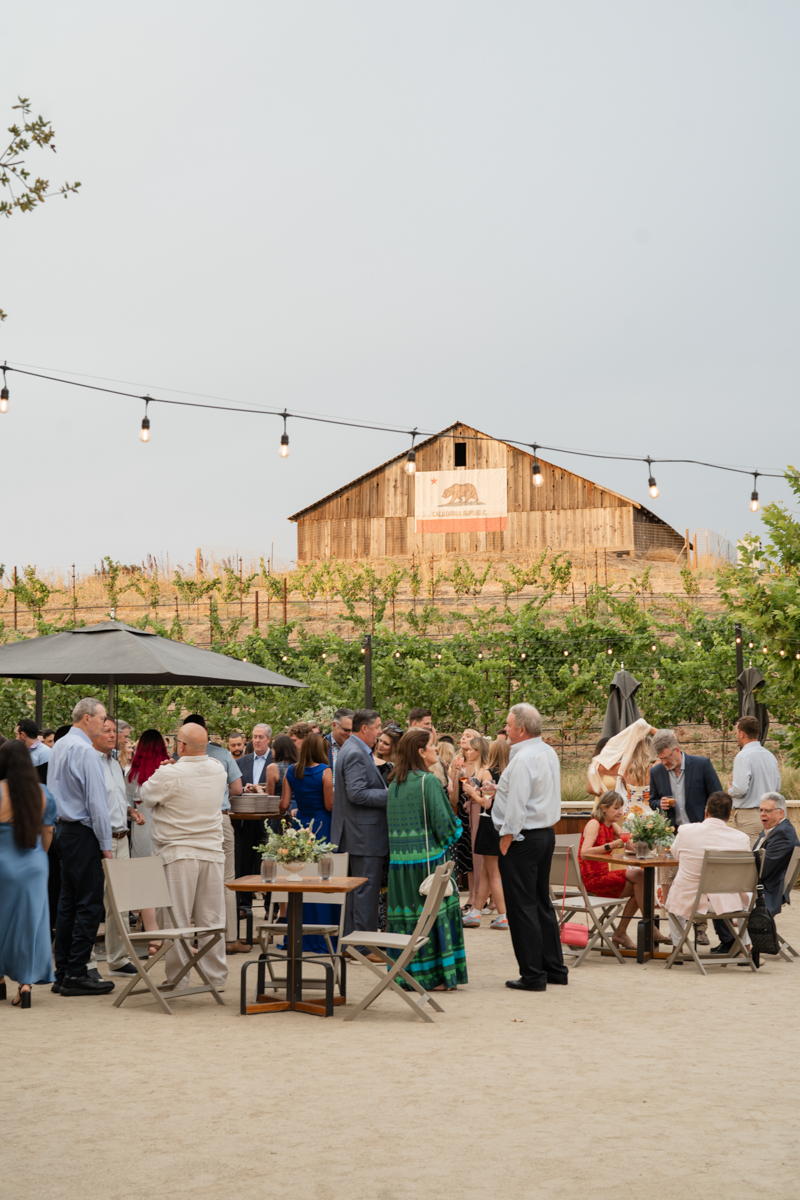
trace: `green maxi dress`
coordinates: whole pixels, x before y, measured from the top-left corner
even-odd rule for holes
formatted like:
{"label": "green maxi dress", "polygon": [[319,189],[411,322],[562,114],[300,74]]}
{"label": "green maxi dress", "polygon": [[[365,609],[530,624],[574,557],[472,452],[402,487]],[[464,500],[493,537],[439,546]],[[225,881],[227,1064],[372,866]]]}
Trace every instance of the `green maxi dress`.
{"label": "green maxi dress", "polygon": [[[412,934],[419,919],[425,900],[419,893],[419,885],[445,858],[447,849],[461,835],[461,824],[454,815],[442,785],[433,774],[415,770],[403,783],[389,783],[387,806],[390,857],[387,906],[388,932]],[[452,896],[445,898],[426,944],[406,969],[427,990],[443,985],[448,989],[468,982],[462,920],[457,889]],[[426,854],[425,825],[423,818],[423,776],[425,781],[424,799],[427,822],[429,858]],[[390,952],[396,958],[400,952]]]}

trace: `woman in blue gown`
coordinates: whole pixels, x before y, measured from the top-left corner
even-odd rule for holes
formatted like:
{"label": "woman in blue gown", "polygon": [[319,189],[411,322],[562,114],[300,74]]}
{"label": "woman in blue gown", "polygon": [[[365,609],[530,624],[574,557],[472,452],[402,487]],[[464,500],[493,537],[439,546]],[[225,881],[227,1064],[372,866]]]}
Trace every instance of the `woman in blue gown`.
{"label": "woman in blue gown", "polygon": [[[297,763],[290,765],[285,775],[280,806],[281,814],[285,814],[290,808],[295,809],[298,824],[311,828],[318,839],[330,841],[333,800],[333,779],[325,743],[321,735],[312,733],[303,739]],[[303,924],[339,925],[338,905],[303,903]],[[311,953],[327,954],[327,948],[322,935],[306,935],[303,939],[303,949]]]}
{"label": "woman in blue gown", "polygon": [[30,1009],[32,984],[53,982],[48,893],[48,863],[46,851],[50,843],[55,815],[55,805],[40,784],[27,747],[19,740],[5,742],[0,751],[0,996],[5,994],[5,975],[17,981],[19,989],[13,1005]]}

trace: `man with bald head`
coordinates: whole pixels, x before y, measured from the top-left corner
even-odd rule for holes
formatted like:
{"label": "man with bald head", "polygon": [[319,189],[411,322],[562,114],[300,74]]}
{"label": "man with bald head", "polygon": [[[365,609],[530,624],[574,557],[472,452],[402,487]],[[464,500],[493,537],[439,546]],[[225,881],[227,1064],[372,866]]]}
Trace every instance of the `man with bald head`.
{"label": "man with bald head", "polygon": [[[141,788],[141,800],[152,811],[151,824],[153,851],[163,859],[177,926],[225,927],[223,818],[219,800],[227,781],[225,767],[207,754],[208,738],[206,730],[201,725],[186,723],[177,734],[178,762],[164,762]],[[224,988],[227,977],[225,945],[220,939],[202,961],[210,981],[217,990]],[[174,944],[164,959],[168,984],[177,975],[186,960],[181,945]]]}

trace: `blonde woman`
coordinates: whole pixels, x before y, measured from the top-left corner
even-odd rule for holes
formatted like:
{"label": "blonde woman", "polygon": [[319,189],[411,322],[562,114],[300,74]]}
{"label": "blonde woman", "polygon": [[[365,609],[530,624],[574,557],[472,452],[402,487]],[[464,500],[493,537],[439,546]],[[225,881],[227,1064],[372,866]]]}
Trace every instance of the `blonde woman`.
{"label": "blonde woman", "polygon": [[626,791],[623,807],[623,820],[631,811],[638,815],[650,811],[650,770],[652,762],[652,738],[648,736],[637,743],[629,764],[623,776]]}
{"label": "blonde woman", "polygon": [[477,826],[481,810],[480,804],[465,793],[465,785],[470,784],[478,790],[485,781],[492,781],[488,766],[489,742],[474,730],[469,729],[464,731],[460,740],[460,753],[454,758],[450,771],[452,786],[452,798],[457,800],[456,814],[461,821],[463,831],[456,848],[458,871],[467,874],[469,891],[467,904],[464,911],[469,913],[475,906],[475,896],[482,869],[482,857],[474,849]]}
{"label": "blonde woman", "polygon": [[633,756],[640,742],[649,735],[655,735],[656,731],[645,718],[641,718],[612,737],[598,742],[588,770],[587,781],[587,789],[592,795],[599,796],[611,789],[612,784],[621,795],[625,793],[624,777]]}
{"label": "blonde woman", "polygon": [[[609,870],[604,862],[584,859],[584,853],[592,850],[609,852],[623,846],[621,823],[622,819],[623,797],[615,792],[608,792],[597,799],[591,816],[581,835],[578,858],[582,879],[588,893],[594,896],[617,898],[629,897],[616,931],[611,940],[621,948],[632,950],[636,947],[627,934],[629,922],[637,910],[642,911],[644,895],[644,871],[635,867],[619,870]],[[668,938],[656,931],[655,941],[668,942]]]}
{"label": "blonde woman", "polygon": [[[469,927],[480,927],[482,911],[490,895],[498,914],[489,926],[494,929],[509,930],[502,884],[499,868],[499,835],[492,820],[491,811],[494,795],[486,796],[470,782],[463,781],[463,790],[470,799],[480,805],[481,809],[475,841],[475,853],[483,860],[474,907],[464,915],[464,926]],[[510,743],[497,739],[490,745],[487,766],[491,780],[496,784],[509,761]]]}

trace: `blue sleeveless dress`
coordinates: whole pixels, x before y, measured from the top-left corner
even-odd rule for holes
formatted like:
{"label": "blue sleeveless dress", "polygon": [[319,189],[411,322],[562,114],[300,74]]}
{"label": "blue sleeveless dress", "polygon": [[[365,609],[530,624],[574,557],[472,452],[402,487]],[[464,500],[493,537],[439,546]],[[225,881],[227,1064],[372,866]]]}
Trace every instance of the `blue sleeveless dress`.
{"label": "blue sleeveless dress", "polygon": [[[290,765],[285,775],[292,792],[291,807],[297,809],[296,821],[306,827],[310,826],[317,837],[326,841],[330,840],[332,815],[324,806],[322,776],[327,767],[322,763],[306,768],[302,779],[296,778],[294,765]],[[303,903],[303,924],[316,924],[339,925],[339,907],[328,904]],[[312,953],[327,954],[327,948],[323,937],[319,935],[306,935],[303,939],[303,950]],[[337,938],[332,938],[333,947],[337,949]]]}
{"label": "blue sleeveless dress", "polygon": [[15,843],[13,823],[0,821],[0,973],[21,984],[47,983],[53,981],[48,892],[48,859],[38,838],[36,848],[20,850]]}

